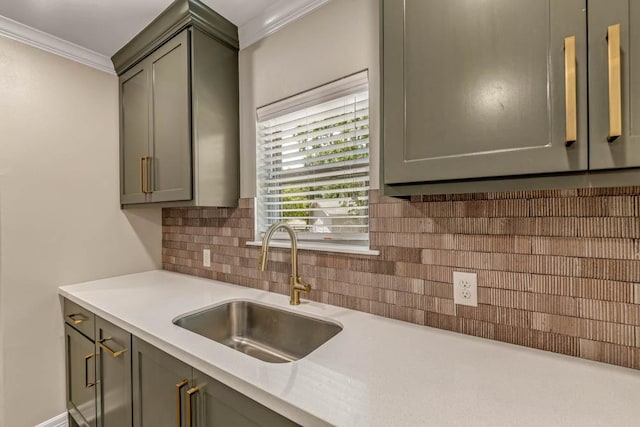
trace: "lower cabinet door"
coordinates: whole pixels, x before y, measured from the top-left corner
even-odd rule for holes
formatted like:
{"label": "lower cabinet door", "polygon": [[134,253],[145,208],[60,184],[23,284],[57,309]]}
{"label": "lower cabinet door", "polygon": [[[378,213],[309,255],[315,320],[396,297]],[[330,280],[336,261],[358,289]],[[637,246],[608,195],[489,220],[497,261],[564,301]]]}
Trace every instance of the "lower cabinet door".
{"label": "lower cabinet door", "polygon": [[97,423],[96,400],[96,390],[95,349],[94,342],[70,326],[65,324],[67,391],[67,408],[77,424],[83,427],[96,427]]}
{"label": "lower cabinet door", "polygon": [[97,387],[97,394],[99,427],[131,427],[132,423],[131,374],[131,335],[127,332],[100,318],[96,318],[96,350],[97,366],[99,381]]}
{"label": "lower cabinet door", "polygon": [[263,426],[267,427],[286,426],[296,426],[297,424],[249,398],[200,372],[194,369],[193,386],[187,392],[189,420],[192,424],[185,424],[190,427],[221,427],[232,426],[236,427]]}
{"label": "lower cabinet door", "polygon": [[133,336],[132,352],[133,360],[133,427],[173,427],[187,426],[186,411],[186,392],[191,387],[192,370],[190,366],[172,357],[151,345]]}

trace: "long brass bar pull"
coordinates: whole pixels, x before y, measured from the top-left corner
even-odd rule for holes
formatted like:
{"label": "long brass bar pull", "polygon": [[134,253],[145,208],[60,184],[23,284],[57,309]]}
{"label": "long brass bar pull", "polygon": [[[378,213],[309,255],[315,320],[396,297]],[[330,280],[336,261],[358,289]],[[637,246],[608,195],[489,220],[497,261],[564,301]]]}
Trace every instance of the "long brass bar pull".
{"label": "long brass bar pull", "polygon": [[141,192],[146,195],[145,180],[145,175],[146,177],[145,170],[145,158],[144,156],[140,158],[140,182]]}
{"label": "long brass bar pull", "polygon": [[85,363],[85,388],[90,388],[94,386],[95,386],[95,379],[94,382],[89,382],[88,365],[89,360],[91,360],[94,356],[95,358],[95,353],[92,353],[85,355],[84,359]]}
{"label": "long brass bar pull", "polygon": [[187,399],[186,403],[187,415],[187,427],[193,427],[192,420],[192,396],[200,391],[199,387],[196,386],[191,388],[187,391]]}
{"label": "long brass bar pull", "polygon": [[145,157],[146,169],[146,176],[145,181],[147,190],[145,192],[149,194],[152,193],[151,178],[152,158],[151,156],[147,156]]}
{"label": "long brass bar pull", "polygon": [[116,358],[120,356],[126,352],[128,348],[124,348],[120,350],[116,351],[112,350],[111,348],[104,344],[107,341],[113,340],[111,339],[113,338],[109,337],[105,338],[98,341],[98,345],[108,353],[114,358]]}
{"label": "long brass bar pull", "polygon": [[571,36],[564,39],[565,64],[565,101],[566,129],[565,144],[568,146],[572,145],[577,139],[577,87],[576,64],[576,40],[575,36]]}
{"label": "long brass bar pull", "polygon": [[66,319],[70,322],[76,325],[80,324],[87,320],[88,320],[85,316],[79,313],[73,313],[75,314],[70,314],[65,316]]}
{"label": "long brass bar pull", "polygon": [[612,142],[622,135],[622,122],[621,77],[621,59],[620,36],[620,24],[616,24],[608,27],[607,37],[608,49],[608,66],[609,106],[609,129],[608,142]]}
{"label": "long brass bar pull", "polygon": [[176,401],[177,423],[177,427],[181,427],[182,414],[181,397],[181,390],[187,385],[189,381],[187,379],[183,379],[183,380],[176,384]]}

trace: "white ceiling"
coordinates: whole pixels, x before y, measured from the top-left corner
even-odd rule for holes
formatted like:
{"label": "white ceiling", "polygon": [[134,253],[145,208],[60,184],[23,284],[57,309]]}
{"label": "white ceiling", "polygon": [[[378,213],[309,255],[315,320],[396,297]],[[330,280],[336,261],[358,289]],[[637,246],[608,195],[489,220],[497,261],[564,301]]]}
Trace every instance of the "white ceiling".
{"label": "white ceiling", "polygon": [[[166,8],[173,0],[0,0],[0,15],[110,57]],[[280,0],[201,0],[206,4],[239,27],[240,27]],[[295,2],[301,0],[289,0]]]}

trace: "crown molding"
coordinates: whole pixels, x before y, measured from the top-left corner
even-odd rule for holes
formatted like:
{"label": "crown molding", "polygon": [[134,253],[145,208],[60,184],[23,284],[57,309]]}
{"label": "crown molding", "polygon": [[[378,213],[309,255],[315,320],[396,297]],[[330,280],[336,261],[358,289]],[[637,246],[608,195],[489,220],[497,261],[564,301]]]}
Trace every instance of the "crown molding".
{"label": "crown molding", "polygon": [[330,0],[300,0],[296,1],[286,0],[280,0],[267,8],[257,16],[253,18],[239,28],[239,35],[240,49],[247,47],[272,34],[291,23],[320,7]]}
{"label": "crown molding", "polygon": [[46,51],[94,68],[111,74],[115,74],[113,66],[109,57],[41,31],[5,17],[0,15],[0,35]]}

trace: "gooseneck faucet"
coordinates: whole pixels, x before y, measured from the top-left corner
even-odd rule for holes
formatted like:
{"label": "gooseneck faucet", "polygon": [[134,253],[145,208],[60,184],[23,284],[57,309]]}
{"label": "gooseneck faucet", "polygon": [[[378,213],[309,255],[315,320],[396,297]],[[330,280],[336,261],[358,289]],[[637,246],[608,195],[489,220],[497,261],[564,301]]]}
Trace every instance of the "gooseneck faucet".
{"label": "gooseneck faucet", "polygon": [[261,271],[264,271],[266,266],[268,255],[269,243],[275,231],[282,228],[288,232],[291,240],[291,262],[290,291],[290,305],[300,305],[300,292],[310,292],[311,286],[298,276],[297,239],[294,230],[285,222],[280,222],[273,225],[268,229],[263,238],[261,251],[259,259],[259,267]]}

